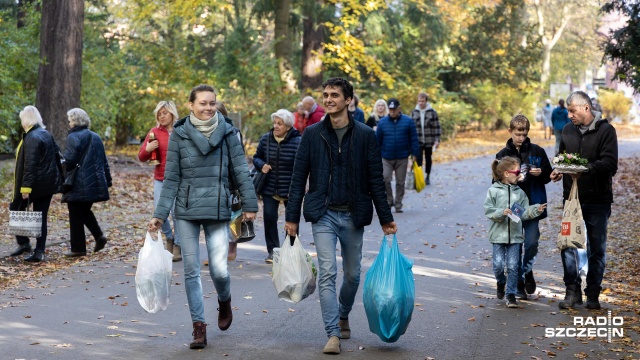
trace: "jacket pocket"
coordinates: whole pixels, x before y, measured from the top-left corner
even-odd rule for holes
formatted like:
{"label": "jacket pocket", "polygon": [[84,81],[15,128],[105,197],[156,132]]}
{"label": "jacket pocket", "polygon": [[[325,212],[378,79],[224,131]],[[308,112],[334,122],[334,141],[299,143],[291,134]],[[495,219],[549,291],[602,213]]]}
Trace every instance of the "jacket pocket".
{"label": "jacket pocket", "polygon": [[190,191],[191,186],[189,185],[187,185],[186,196],[185,205],[185,209],[188,209],[189,205],[189,201]]}

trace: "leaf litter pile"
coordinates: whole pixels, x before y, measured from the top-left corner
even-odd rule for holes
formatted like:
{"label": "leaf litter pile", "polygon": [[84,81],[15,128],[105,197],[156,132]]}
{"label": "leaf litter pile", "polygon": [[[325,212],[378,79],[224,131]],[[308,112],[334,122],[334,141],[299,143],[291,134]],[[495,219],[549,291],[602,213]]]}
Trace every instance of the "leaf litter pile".
{"label": "leaf litter pile", "polygon": [[[0,293],[23,284],[31,284],[56,271],[68,268],[74,265],[94,261],[130,261],[135,258],[144,241],[147,224],[153,212],[153,197],[152,170],[148,166],[118,157],[109,156],[113,185],[110,189],[110,201],[95,203],[92,209],[102,229],[109,240],[105,249],[93,254],[94,240],[87,230],[87,257],[67,258],[62,255],[69,250],[69,235],[68,212],[66,204],[61,203],[61,194],[56,194],[52,200],[48,218],[48,230],[46,254],[46,261],[35,264],[30,264],[23,261],[24,255],[15,258],[7,257],[0,259]],[[4,206],[0,206],[0,228],[4,229],[8,228],[8,205],[12,197],[13,175],[10,181],[1,185]],[[3,232],[0,235],[0,244],[11,251],[16,247],[15,238]],[[35,247],[35,239],[30,239],[31,246]],[[8,305],[0,303],[0,307]]]}

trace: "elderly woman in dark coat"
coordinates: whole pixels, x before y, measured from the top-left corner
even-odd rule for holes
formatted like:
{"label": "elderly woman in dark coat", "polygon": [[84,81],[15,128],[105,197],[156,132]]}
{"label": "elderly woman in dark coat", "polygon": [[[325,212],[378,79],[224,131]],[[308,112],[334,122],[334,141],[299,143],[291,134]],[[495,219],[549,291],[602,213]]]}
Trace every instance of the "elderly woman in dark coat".
{"label": "elderly woman in dark coat", "polygon": [[109,200],[109,192],[108,188],[112,186],[112,181],[110,170],[102,140],[98,134],[89,130],[91,121],[87,113],[78,107],[67,112],[70,128],[66,142],[66,147],[64,155],[67,172],[77,167],[75,179],[72,189],[63,195],[62,201],[67,203],[69,212],[70,234],[71,251],[64,255],[70,257],[86,256],[86,243],[84,225],[88,228],[95,240],[94,252],[98,252],[105,247],[107,241],[90,207],[95,203]]}
{"label": "elderly woman in dark coat", "polygon": [[[40,113],[34,106],[26,106],[20,113],[21,123],[25,132],[16,152],[15,177],[13,199],[10,205],[10,210],[24,211],[29,203],[33,203],[33,211],[42,211],[42,223],[41,236],[37,238],[36,248],[32,255],[24,259],[28,262],[39,262],[44,260],[44,256],[47,233],[47,216],[53,194],[59,192],[62,180],[60,163],[57,156],[59,149],[51,134],[45,130]],[[28,237],[16,236],[18,247],[10,256],[18,256],[32,250]]]}
{"label": "elderly woman in dark coat", "polygon": [[264,187],[259,194],[263,196],[263,213],[265,232],[265,239],[268,255],[264,262],[273,263],[273,249],[280,246],[280,242],[277,225],[279,204],[282,202],[286,208],[296,152],[300,143],[301,135],[293,126],[294,122],[294,115],[286,109],[281,109],[270,115],[274,125],[270,131],[262,136],[253,159],[255,168],[265,174],[269,174]]}

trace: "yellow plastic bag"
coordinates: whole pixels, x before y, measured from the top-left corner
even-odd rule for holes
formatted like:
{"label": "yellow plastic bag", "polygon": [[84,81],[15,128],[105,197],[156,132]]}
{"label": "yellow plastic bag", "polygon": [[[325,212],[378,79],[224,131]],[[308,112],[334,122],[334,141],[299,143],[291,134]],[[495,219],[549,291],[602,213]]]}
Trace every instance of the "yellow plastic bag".
{"label": "yellow plastic bag", "polygon": [[417,192],[421,192],[425,187],[426,186],[423,172],[421,166],[418,166],[416,162],[414,160],[412,167],[414,175],[415,188]]}

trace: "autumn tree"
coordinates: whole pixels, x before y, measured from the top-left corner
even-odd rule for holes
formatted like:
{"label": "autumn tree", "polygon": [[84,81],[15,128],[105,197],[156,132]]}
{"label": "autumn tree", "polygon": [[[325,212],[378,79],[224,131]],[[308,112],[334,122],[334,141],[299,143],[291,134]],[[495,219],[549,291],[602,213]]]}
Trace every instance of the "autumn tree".
{"label": "autumn tree", "polygon": [[36,106],[42,114],[43,120],[54,137],[59,144],[64,144],[69,126],[66,114],[69,109],[80,106],[80,101],[82,78],[82,58],[83,38],[84,0],[69,0],[65,1],[43,0],[41,9],[42,13],[40,37],[40,56],[41,62],[38,75],[38,82],[36,96]]}
{"label": "autumn tree", "polygon": [[640,3],[620,0],[612,0],[605,4],[600,11],[605,14],[612,14],[621,16],[625,19],[623,26],[617,29],[612,29],[607,36],[606,40],[602,45],[606,59],[612,61],[615,66],[614,77],[634,88],[636,92],[640,92]]}

